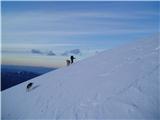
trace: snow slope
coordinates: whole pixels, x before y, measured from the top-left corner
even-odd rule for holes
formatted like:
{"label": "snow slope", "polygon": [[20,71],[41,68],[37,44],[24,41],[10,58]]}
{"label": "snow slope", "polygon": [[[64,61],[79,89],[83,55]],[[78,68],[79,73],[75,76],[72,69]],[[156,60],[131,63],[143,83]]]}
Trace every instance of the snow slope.
{"label": "snow slope", "polygon": [[[11,88],[6,90],[2,92],[2,119],[14,119],[18,120],[27,119],[96,119],[142,119],[158,119],[160,111],[159,110],[160,105],[159,100],[160,92],[158,88],[159,86],[159,57],[158,59],[160,47],[159,44],[158,36],[152,38],[138,41],[122,46],[118,48],[109,50],[89,58],[76,63],[68,67],[66,67],[50,72],[39,77],[35,78]],[[29,82],[33,82],[34,86],[30,92],[26,92],[26,86]]]}

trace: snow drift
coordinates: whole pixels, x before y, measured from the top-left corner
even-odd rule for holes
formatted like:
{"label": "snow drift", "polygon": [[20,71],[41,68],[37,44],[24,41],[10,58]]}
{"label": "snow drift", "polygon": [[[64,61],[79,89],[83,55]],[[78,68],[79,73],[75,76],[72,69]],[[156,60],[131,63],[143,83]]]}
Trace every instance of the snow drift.
{"label": "snow drift", "polygon": [[[2,94],[2,119],[20,119],[18,120],[27,119],[95,119],[159,119],[159,95],[159,80],[158,76],[159,72],[159,52],[160,48],[159,43],[158,36],[153,38],[137,41],[117,48],[106,51],[84,60],[78,62],[68,67],[66,67],[50,72],[39,77],[35,78],[11,88],[3,91]],[[26,91],[26,87],[29,82],[33,82],[34,84],[32,88],[29,92]]]}

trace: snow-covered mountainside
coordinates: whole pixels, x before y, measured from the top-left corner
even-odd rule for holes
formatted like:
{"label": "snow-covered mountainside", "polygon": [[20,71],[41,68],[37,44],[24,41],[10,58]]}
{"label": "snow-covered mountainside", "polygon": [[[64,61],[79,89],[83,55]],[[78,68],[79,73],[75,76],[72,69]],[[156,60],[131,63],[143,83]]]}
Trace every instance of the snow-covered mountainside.
{"label": "snow-covered mountainside", "polygon": [[[117,48],[106,51],[84,60],[80,61],[69,66],[48,73],[33,79],[6,90],[2,91],[2,119],[20,119],[18,120],[27,119],[95,119],[130,119],[128,118],[137,119],[158,119],[160,111],[159,110],[160,106],[159,101],[160,92],[158,88],[159,86],[159,57],[158,59],[160,47],[159,42],[158,36],[153,38],[144,40],[137,41]],[[29,82],[33,82],[34,84],[29,92],[26,91],[26,87]]]}

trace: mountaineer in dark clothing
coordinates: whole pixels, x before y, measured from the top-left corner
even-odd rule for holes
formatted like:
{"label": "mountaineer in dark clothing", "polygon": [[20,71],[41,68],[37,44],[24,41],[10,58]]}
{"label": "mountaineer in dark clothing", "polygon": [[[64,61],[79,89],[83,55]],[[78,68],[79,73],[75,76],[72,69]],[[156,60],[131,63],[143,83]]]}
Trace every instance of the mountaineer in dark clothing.
{"label": "mountaineer in dark clothing", "polygon": [[72,65],[74,59],[77,59],[73,57],[75,56],[71,56],[70,58],[71,62]]}
{"label": "mountaineer in dark clothing", "polygon": [[70,60],[66,60],[66,63],[68,67],[70,64]]}

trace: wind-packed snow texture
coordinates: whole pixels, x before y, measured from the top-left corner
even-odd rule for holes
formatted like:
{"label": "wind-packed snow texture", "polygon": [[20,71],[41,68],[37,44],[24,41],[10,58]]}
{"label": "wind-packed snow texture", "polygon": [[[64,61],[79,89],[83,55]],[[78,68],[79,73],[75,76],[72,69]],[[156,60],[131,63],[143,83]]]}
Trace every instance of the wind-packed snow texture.
{"label": "wind-packed snow texture", "polygon": [[[14,119],[18,120],[27,119],[96,119],[159,119],[160,115],[160,111],[159,110],[160,106],[159,101],[160,92],[159,85],[159,57],[158,59],[160,48],[158,36],[148,39],[140,40],[120,47],[105,51],[87,59],[78,62],[73,64],[68,67],[61,68],[25,82],[6,90],[2,91],[2,119]],[[29,92],[27,92],[26,87],[29,82],[33,82],[34,84]]]}

